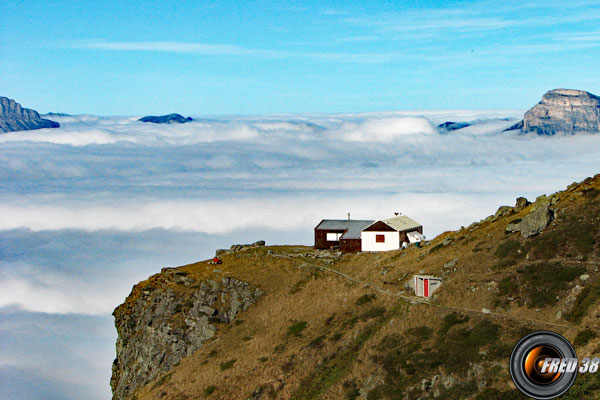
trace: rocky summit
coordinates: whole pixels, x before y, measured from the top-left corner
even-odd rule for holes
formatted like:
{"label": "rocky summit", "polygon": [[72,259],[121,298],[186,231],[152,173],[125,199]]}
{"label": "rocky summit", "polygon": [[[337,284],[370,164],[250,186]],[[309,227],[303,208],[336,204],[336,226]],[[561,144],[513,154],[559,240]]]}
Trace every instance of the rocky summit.
{"label": "rocky summit", "polygon": [[144,122],[159,123],[164,123],[168,124],[173,123],[183,123],[188,122],[194,120],[190,117],[184,117],[179,114],[173,113],[168,115],[156,116],[146,116],[139,119],[138,121]]}
{"label": "rocky summit", "polygon": [[9,98],[0,96],[0,132],[8,132],[24,130],[29,130],[47,128],[57,128],[61,125],[54,121],[41,118],[38,112],[34,110],[23,108],[20,104]]}
{"label": "rocky summit", "polygon": [[510,129],[520,129],[524,133],[533,132],[539,135],[574,134],[579,132],[596,133],[600,132],[600,97],[584,91],[569,89],[555,89],[546,93],[540,102],[525,113],[523,120]]}

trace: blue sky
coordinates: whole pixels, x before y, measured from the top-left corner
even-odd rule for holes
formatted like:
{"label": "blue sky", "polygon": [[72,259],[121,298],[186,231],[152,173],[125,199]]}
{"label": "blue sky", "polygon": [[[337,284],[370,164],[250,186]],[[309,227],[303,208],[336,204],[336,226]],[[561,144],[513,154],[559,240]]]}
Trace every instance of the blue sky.
{"label": "blue sky", "polygon": [[3,2],[0,31],[0,93],[39,111],[117,115],[157,114],[175,112],[195,115],[315,112],[319,113],[446,109],[525,109],[536,103],[545,91],[558,87],[578,88],[600,94],[600,6],[597,1],[548,2],[516,1],[281,2],[185,1],[104,2],[80,1],[37,1]]}

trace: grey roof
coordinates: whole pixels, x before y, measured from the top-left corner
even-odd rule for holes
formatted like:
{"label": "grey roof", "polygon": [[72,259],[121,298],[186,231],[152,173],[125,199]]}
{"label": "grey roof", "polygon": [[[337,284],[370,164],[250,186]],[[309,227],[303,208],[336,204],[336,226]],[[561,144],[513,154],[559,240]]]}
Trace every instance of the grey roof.
{"label": "grey roof", "polygon": [[415,229],[423,226],[417,222],[405,215],[390,218],[382,221],[398,231],[406,231]]}
{"label": "grey roof", "polygon": [[375,222],[376,221],[370,220],[324,220],[314,229],[325,230],[336,230],[347,231],[342,235],[341,239],[360,239],[361,231]]}
{"label": "grey roof", "polygon": [[416,275],[412,276],[415,277],[425,279],[434,279],[442,281],[443,280],[442,278],[430,275]]}

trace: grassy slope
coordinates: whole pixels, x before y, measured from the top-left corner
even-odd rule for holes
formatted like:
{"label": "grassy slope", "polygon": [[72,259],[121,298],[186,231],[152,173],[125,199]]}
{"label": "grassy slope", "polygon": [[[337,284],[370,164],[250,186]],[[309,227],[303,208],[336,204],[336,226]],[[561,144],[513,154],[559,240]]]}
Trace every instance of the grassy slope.
{"label": "grassy slope", "polygon": [[[139,391],[136,398],[187,399],[197,398],[226,399],[247,399],[255,392],[262,392],[262,398],[333,399],[355,398],[360,387],[371,389],[368,398],[412,398],[432,396],[436,390],[446,398],[520,398],[512,388],[506,365],[512,346],[526,331],[549,328],[572,340],[586,328],[599,334],[595,317],[600,310],[596,301],[600,294],[600,274],[597,270],[600,215],[600,180],[598,176],[558,194],[558,216],[544,232],[535,238],[522,239],[519,233],[506,234],[504,229],[508,223],[526,215],[530,207],[511,215],[440,235],[427,246],[392,252],[345,255],[339,260],[327,265],[322,259],[274,257],[271,253],[282,254],[313,252],[310,248],[289,246],[258,248],[225,256],[219,272],[205,262],[179,267],[198,278],[232,276],[261,288],[266,294],[233,324],[219,324],[217,338],[182,362],[171,372]],[[403,286],[406,281],[419,272],[445,277],[444,284],[430,304],[412,304],[397,296],[413,294]],[[600,341],[584,331],[583,337],[592,339],[575,348],[581,356],[597,355]],[[592,393],[600,385],[588,377],[579,379],[572,393]],[[317,264],[333,268],[370,285],[353,282],[333,273],[316,269]],[[440,382],[428,383],[435,375],[455,381],[446,388]],[[442,265],[456,258],[456,270],[445,274]],[[586,282],[579,281],[583,271],[591,276]],[[445,238],[453,239],[449,246],[440,245]],[[492,310],[494,314],[481,314],[482,307]],[[579,296],[576,284],[584,288]],[[143,281],[134,292],[144,287]]]}

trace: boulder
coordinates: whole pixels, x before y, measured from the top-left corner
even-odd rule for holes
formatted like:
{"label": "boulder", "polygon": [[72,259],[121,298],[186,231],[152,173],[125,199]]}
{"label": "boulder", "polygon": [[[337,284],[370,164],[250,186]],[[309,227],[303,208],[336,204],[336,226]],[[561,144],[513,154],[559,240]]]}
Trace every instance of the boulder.
{"label": "boulder", "polygon": [[514,213],[514,209],[512,207],[508,206],[500,206],[495,214],[493,218],[493,220],[496,220],[504,216]]}
{"label": "boulder", "polygon": [[453,387],[456,383],[456,379],[450,375],[446,375],[448,376],[444,376],[441,381],[445,389],[449,389]]}
{"label": "boulder", "polygon": [[60,127],[60,123],[50,120],[41,118],[38,112],[34,110],[23,108],[20,104],[9,98],[0,96],[0,132],[8,132],[26,130],[30,130],[46,128],[56,128]]}
{"label": "boulder", "polygon": [[[539,234],[542,230],[546,228],[550,222],[554,219],[554,212],[551,207],[556,202],[551,198],[544,196],[539,196],[536,200],[532,208],[528,214],[519,221],[508,224],[506,228],[505,227],[506,232],[521,232],[521,235],[525,238]],[[519,198],[516,202],[519,203]]]}
{"label": "boulder", "polygon": [[444,264],[443,267],[444,269],[448,269],[453,268],[456,264],[458,260],[456,257],[455,259],[453,259]]}
{"label": "boulder", "polygon": [[519,223],[519,230],[524,238],[525,238],[539,234],[542,230],[546,228],[553,219],[554,213],[550,208],[550,199],[543,196],[536,200],[531,210]]}
{"label": "boulder", "polygon": [[201,305],[197,307],[198,311],[209,316],[214,316],[217,312],[218,311],[214,308],[210,307],[206,305]]}
{"label": "boulder", "polygon": [[524,197],[518,197],[516,200],[515,208],[518,209],[522,209],[530,205],[531,203]]}

